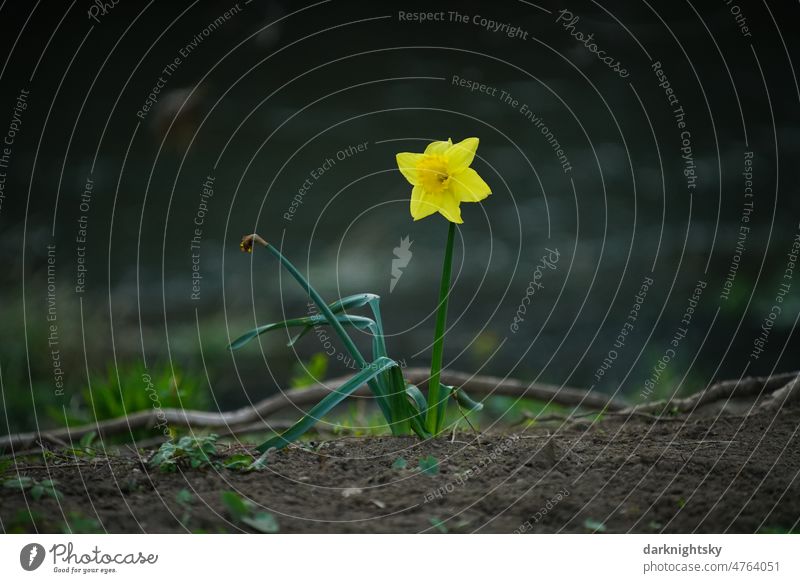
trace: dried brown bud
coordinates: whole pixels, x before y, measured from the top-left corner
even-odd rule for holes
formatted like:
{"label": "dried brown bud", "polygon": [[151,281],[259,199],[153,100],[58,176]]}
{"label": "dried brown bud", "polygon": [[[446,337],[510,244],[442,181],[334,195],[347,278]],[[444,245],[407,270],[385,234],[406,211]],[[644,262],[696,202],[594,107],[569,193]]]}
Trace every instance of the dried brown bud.
{"label": "dried brown bud", "polygon": [[267,246],[267,242],[257,234],[253,234],[245,235],[242,239],[240,244],[240,248],[243,252],[252,253],[255,242],[265,247]]}

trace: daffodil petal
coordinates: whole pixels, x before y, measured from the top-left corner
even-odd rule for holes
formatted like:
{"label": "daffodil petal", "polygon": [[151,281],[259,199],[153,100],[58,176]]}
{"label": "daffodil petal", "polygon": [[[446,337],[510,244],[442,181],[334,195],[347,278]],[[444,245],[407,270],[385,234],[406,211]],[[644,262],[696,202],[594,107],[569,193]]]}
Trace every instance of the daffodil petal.
{"label": "daffodil petal", "polygon": [[448,161],[448,168],[451,173],[457,173],[469,167],[472,163],[479,144],[479,139],[475,137],[471,137],[463,140],[449,147],[444,154]]}
{"label": "daffodil petal", "polygon": [[417,169],[417,165],[423,154],[403,152],[396,155],[397,164],[400,171],[407,180],[413,185],[419,184],[419,178]]}
{"label": "daffodil petal", "polygon": [[448,221],[459,224],[463,223],[459,204],[461,203],[450,193],[443,193],[438,198],[439,207],[438,210]]}
{"label": "daffodil petal", "polygon": [[449,137],[447,141],[435,141],[429,144],[426,148],[424,153],[428,155],[435,154],[444,155],[447,150],[453,146],[452,141]]}
{"label": "daffodil petal", "polygon": [[412,216],[415,221],[426,217],[438,211],[439,207],[434,201],[432,196],[427,194],[421,186],[413,186],[410,207],[410,211]]}
{"label": "daffodil petal", "polygon": [[486,198],[492,193],[490,188],[474,169],[468,168],[450,178],[450,190],[455,198],[459,201],[464,202],[478,202]]}

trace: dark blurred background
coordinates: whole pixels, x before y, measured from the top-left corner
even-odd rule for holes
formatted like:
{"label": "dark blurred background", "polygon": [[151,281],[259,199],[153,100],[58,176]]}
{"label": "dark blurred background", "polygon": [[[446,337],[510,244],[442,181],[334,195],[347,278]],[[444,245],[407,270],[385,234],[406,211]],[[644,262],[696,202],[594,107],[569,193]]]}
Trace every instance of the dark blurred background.
{"label": "dark blurred background", "polygon": [[[328,299],[367,290],[381,295],[391,354],[411,366],[427,366],[447,222],[438,215],[414,223],[407,212],[410,187],[396,169],[395,153],[422,150],[429,140],[478,136],[481,142],[474,166],[494,190],[484,204],[462,204],[464,223],[458,231],[445,365],[453,369],[619,392],[634,400],[697,390],[714,380],[797,368],[800,275],[786,271],[800,220],[797,187],[798,110],[796,4],[738,0],[711,2],[410,2],[148,2],[8,2],[1,5],[0,136],[7,138],[0,215],[0,359],[4,432],[92,419],[107,398],[128,390],[147,395],[143,377],[160,378],[163,403],[228,410],[296,383],[303,365],[328,348],[312,333],[291,350],[280,332],[231,355],[229,341],[258,324],[307,313],[306,297],[266,253],[240,254],[239,237],[254,231],[279,244]],[[516,332],[510,327],[543,254],[558,250],[556,269],[546,269]],[[403,237],[410,238],[412,257],[390,294],[392,260]],[[313,375],[337,376],[349,370],[335,352]],[[584,45],[593,44],[628,72],[621,76]],[[752,198],[745,195],[746,153],[752,152]],[[442,19],[416,23],[403,15],[439,11]],[[453,75],[488,87],[475,92],[453,83]],[[663,71],[678,102],[671,106],[656,69]],[[673,109],[683,106],[686,128],[679,128]],[[706,285],[696,302],[690,301],[699,281]],[[639,293],[641,310],[628,319]]]}

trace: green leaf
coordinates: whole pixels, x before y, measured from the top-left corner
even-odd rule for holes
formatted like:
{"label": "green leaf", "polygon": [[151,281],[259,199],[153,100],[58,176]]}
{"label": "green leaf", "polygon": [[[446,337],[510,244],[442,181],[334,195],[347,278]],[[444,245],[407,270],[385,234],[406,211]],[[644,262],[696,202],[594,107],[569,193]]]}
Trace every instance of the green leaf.
{"label": "green leaf", "polygon": [[255,530],[264,533],[274,533],[279,531],[278,524],[273,515],[267,512],[258,510],[252,502],[243,498],[233,491],[226,491],[221,494],[221,499],[224,505],[233,519],[249,526]]}
{"label": "green leaf", "polygon": [[591,519],[586,519],[584,522],[584,528],[585,528],[594,532],[605,532],[607,529],[605,525],[601,522]]}
{"label": "green leaf", "polygon": [[86,434],[80,439],[79,444],[82,448],[86,449],[90,448],[97,435],[96,431],[91,431]]}
{"label": "green leaf", "polygon": [[368,302],[376,324],[376,328],[374,335],[373,359],[382,356],[388,356],[385,343],[385,339],[382,322],[382,317],[380,309],[380,296],[372,295],[372,298]]}
{"label": "green leaf", "polygon": [[176,500],[179,504],[184,505],[188,505],[192,503],[194,499],[194,497],[190,491],[183,487],[176,495]]}
{"label": "green leaf", "polygon": [[412,430],[422,439],[428,439],[431,435],[427,430],[425,426],[425,419],[427,412],[427,402],[421,391],[414,384],[406,384],[406,392],[413,400],[417,410],[411,413],[410,423]]}
{"label": "green leaf", "polygon": [[439,463],[438,459],[433,456],[427,456],[420,459],[418,463],[418,467],[421,472],[429,476],[434,476],[439,473]]}
{"label": "green leaf", "polygon": [[412,398],[417,410],[417,418],[424,424],[425,417],[427,412],[427,402],[423,394],[419,388],[412,384],[406,384],[406,393]]}
{"label": "green leaf", "polygon": [[356,309],[364,306],[371,302],[380,299],[380,296],[370,293],[361,293],[345,297],[328,305],[334,314],[350,309]]}
{"label": "green leaf", "polygon": [[361,386],[391,367],[398,367],[394,361],[385,357],[381,357],[325,397],[316,405],[297,423],[283,433],[262,443],[257,449],[263,453],[273,448],[279,449],[296,440],[321,419],[325,415]]}
{"label": "green leaf", "polygon": [[389,392],[386,397],[390,410],[393,433],[402,435],[407,434],[410,426],[411,419],[415,416],[415,412],[408,401],[406,390],[406,383],[399,366],[392,368],[389,372],[387,386]]}
{"label": "green leaf", "polygon": [[[301,326],[308,327],[313,327],[319,325],[325,325],[329,323],[324,314],[316,314],[312,316],[291,319],[260,326],[246,333],[235,340],[228,347],[231,351],[239,349],[260,335],[270,331],[284,329]],[[361,316],[342,315],[336,316],[336,320],[343,326],[351,326],[357,329],[374,329],[375,323],[372,319]]]}
{"label": "green leaf", "polygon": [[53,498],[59,500],[63,498],[63,496],[61,492],[57,490],[54,486],[49,487],[44,487],[44,493]]}
{"label": "green leaf", "polygon": [[244,454],[236,454],[229,457],[223,461],[223,468],[235,470],[248,468],[252,464],[253,460],[251,456]]}
{"label": "green leaf", "polygon": [[80,512],[70,512],[61,528],[64,534],[87,534],[100,533],[101,531],[100,524],[93,518],[83,516]]}
{"label": "green leaf", "polygon": [[463,389],[459,388],[450,387],[451,391],[453,391],[455,397],[458,404],[469,412],[477,412],[482,410],[484,406],[482,402],[478,402],[469,397]]}
{"label": "green leaf", "polygon": [[250,471],[261,471],[267,467],[268,457],[270,452],[267,451],[254,461],[250,465],[247,469]]}
{"label": "green leaf", "polygon": [[290,381],[290,388],[303,388],[320,382],[324,379],[328,366],[328,355],[324,352],[319,352],[312,355],[308,362],[298,361],[294,366],[293,376]]}
{"label": "green leaf", "polygon": [[440,392],[440,405],[438,408],[438,418],[437,431],[440,431],[444,424],[445,419],[445,415],[448,403],[454,387],[447,385],[441,385]]}
{"label": "green leaf", "polygon": [[[332,313],[336,314],[349,309],[356,309],[363,306],[379,297],[377,295],[369,293],[362,293],[349,296],[328,304],[328,306]],[[306,326],[302,331],[295,336],[288,342],[287,346],[292,347],[304,336],[313,329],[313,326]],[[381,355],[375,355],[376,358]]]}
{"label": "green leaf", "polygon": [[8,479],[3,482],[3,487],[11,489],[18,489],[23,490],[31,487],[34,482],[32,478],[28,476],[20,476],[20,477]]}
{"label": "green leaf", "polygon": [[432,526],[433,526],[440,532],[444,534],[448,534],[448,529],[443,521],[437,517],[431,516],[429,520]]}
{"label": "green leaf", "polygon": [[278,532],[279,528],[278,524],[274,516],[267,512],[257,512],[251,517],[245,517],[241,519],[242,522],[250,526],[258,532],[269,534]]}
{"label": "green leaf", "polygon": [[39,484],[35,484],[30,490],[31,497],[35,500],[38,500],[44,495],[45,491],[44,487]]}
{"label": "green leaf", "polygon": [[157,468],[163,471],[174,471],[181,462],[186,463],[187,461],[192,468],[196,468],[216,465],[210,458],[217,453],[216,441],[218,437],[215,433],[204,437],[183,436],[176,442],[165,442],[152,457],[149,462],[150,467]]}
{"label": "green leaf", "polygon": [[233,519],[238,520],[247,515],[249,511],[249,508],[243,498],[233,491],[224,491],[221,495],[221,500]]}
{"label": "green leaf", "polygon": [[411,384],[406,384],[406,392],[413,400],[417,407],[418,411],[423,413],[427,411],[427,402],[423,394],[419,388],[415,385]]}
{"label": "green leaf", "polygon": [[394,469],[401,470],[406,468],[407,466],[407,460],[401,457],[399,457],[393,462],[392,467]]}

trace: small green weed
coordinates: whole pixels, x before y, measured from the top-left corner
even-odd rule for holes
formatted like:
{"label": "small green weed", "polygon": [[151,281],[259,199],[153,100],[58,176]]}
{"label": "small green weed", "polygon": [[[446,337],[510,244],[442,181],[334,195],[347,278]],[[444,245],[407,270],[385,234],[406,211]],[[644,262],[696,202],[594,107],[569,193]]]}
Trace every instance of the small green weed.
{"label": "small green weed", "polygon": [[420,471],[426,475],[431,476],[436,476],[439,472],[439,460],[433,456],[427,456],[420,459],[418,463],[418,467]]}
{"label": "small green weed", "polygon": [[212,434],[204,437],[182,436],[177,442],[171,441],[164,443],[148,462],[150,467],[158,469],[165,472],[176,471],[179,466],[187,466],[194,469],[209,467],[217,467],[217,463],[211,458],[217,454],[217,443],[218,435]]}
{"label": "small green weed", "polygon": [[276,533],[280,530],[277,521],[273,515],[267,512],[259,510],[257,506],[251,501],[243,498],[233,491],[226,491],[221,494],[222,502],[233,520],[246,525],[261,533]]}
{"label": "small green weed", "polygon": [[393,462],[392,467],[394,469],[401,470],[406,469],[407,465],[407,460],[401,457],[399,457]]}
{"label": "small green weed", "polygon": [[328,357],[323,351],[312,355],[308,362],[295,362],[293,369],[293,375],[290,381],[291,388],[303,388],[323,381],[327,371],[328,365]]}
{"label": "small green weed", "polygon": [[20,476],[13,478],[5,479],[2,483],[3,488],[22,491],[28,491],[30,495],[34,500],[38,500],[46,496],[59,500],[64,496],[56,489],[57,481],[48,479],[40,481],[28,476]]}
{"label": "small green weed", "polygon": [[594,533],[601,533],[606,531],[607,527],[603,523],[596,520],[590,519],[586,519],[583,524],[584,528]]}
{"label": "small green weed", "polygon": [[62,525],[61,529],[64,534],[88,534],[101,533],[102,530],[98,521],[93,518],[86,516],[79,512],[70,512],[67,516],[66,520]]}

